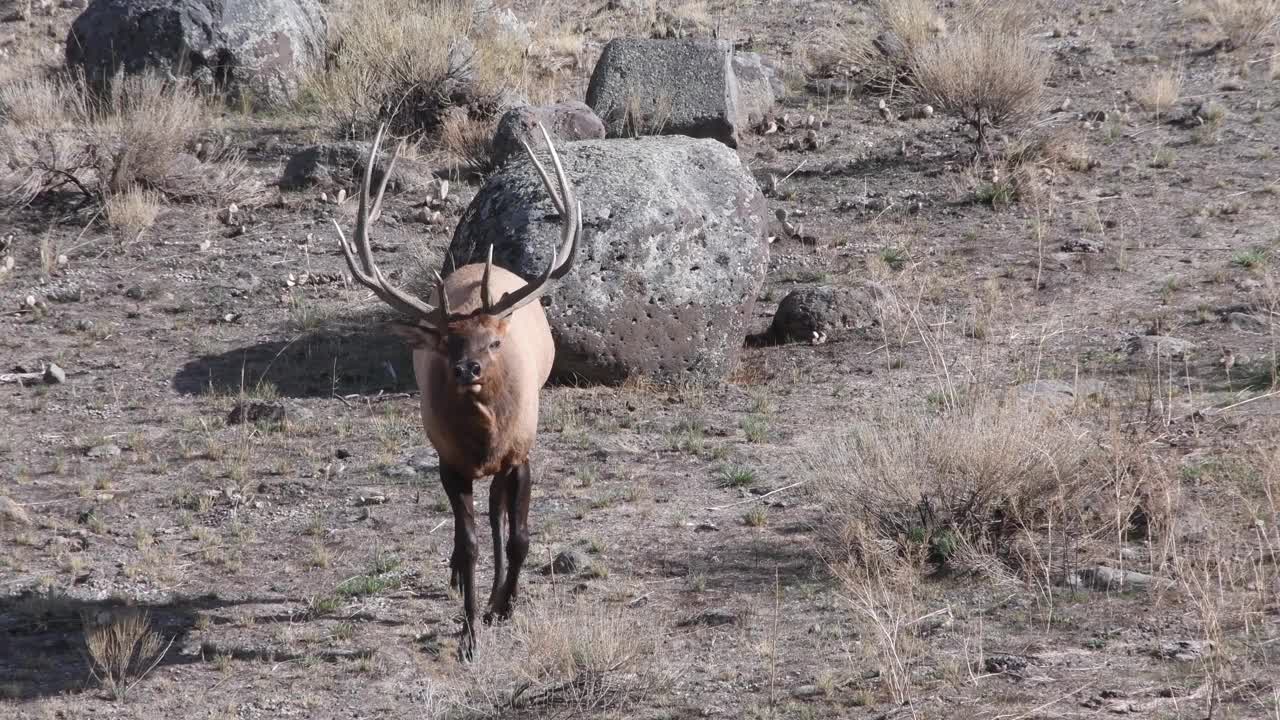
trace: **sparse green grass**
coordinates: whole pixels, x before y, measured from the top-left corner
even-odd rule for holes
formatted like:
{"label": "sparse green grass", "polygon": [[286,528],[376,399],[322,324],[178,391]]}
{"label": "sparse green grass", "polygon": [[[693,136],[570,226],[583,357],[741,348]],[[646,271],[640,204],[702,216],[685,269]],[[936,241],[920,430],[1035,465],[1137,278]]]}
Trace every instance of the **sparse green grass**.
{"label": "sparse green grass", "polygon": [[1172,148],[1166,146],[1155,149],[1149,164],[1153,168],[1162,169],[1171,168],[1176,159],[1176,154]]}
{"label": "sparse green grass", "polygon": [[768,523],[768,512],[766,507],[760,504],[756,504],[750,509],[745,512],[742,517],[745,525],[756,528],[763,527]]}
{"label": "sparse green grass", "polygon": [[767,419],[758,415],[753,415],[743,419],[742,426],[746,439],[752,443],[762,443],[768,440],[769,432],[769,427]]}
{"label": "sparse green grass", "polygon": [[880,260],[888,267],[896,272],[904,268],[908,260],[908,256],[907,252],[904,248],[896,246],[888,246],[881,249],[879,255]]}
{"label": "sparse green grass", "polygon": [[723,488],[744,488],[754,486],[758,479],[755,471],[751,468],[740,466],[729,466],[721,469],[717,474],[717,485]]}
{"label": "sparse green grass", "polygon": [[1237,267],[1250,270],[1257,270],[1266,266],[1269,261],[1269,252],[1266,248],[1258,247],[1238,251],[1232,255],[1231,264]]}

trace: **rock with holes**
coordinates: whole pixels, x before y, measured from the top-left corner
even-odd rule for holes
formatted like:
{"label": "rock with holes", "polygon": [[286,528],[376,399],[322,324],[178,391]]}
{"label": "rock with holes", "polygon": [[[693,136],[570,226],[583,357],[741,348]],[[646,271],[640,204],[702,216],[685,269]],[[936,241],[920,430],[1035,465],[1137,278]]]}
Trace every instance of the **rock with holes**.
{"label": "rock with holes", "polygon": [[560,148],[566,142],[605,138],[605,129],[603,123],[590,107],[578,101],[570,101],[546,106],[526,106],[511,109],[503,115],[498,124],[492,146],[492,152],[495,165],[501,165],[510,157],[523,154],[522,139],[536,150],[544,149],[547,143],[535,126],[540,122]]}
{"label": "rock with holes", "polygon": [[[370,147],[365,142],[332,142],[304,147],[291,155],[285,166],[279,185],[280,189],[294,191],[314,188],[329,191],[344,189],[353,194],[357,191],[363,174]],[[400,156],[388,184],[388,193],[408,191],[419,192],[426,190],[432,185],[434,178],[429,168],[419,161]],[[372,193],[375,192],[393,150],[383,150],[374,166]]]}
{"label": "rock with holes", "polygon": [[815,337],[835,338],[849,329],[869,326],[875,322],[875,303],[878,291],[872,286],[861,288],[848,288],[823,286],[795,289],[781,301],[768,330],[762,336],[753,336],[753,344],[779,344],[791,342],[812,342]]}
{"label": "rock with holes", "polygon": [[204,90],[228,94],[233,101],[244,100],[259,106],[282,106],[295,97],[304,76],[323,60],[328,25],[320,0],[93,0],[73,23],[66,42],[65,55],[67,65],[82,69],[94,90],[105,93],[120,72],[131,75],[149,71],[190,76]]}
{"label": "rock with holes", "polygon": [[[573,270],[544,299],[556,344],[556,376],[612,384],[634,375],[722,379],[736,363],[769,257],[764,196],[735,153],[714,140],[671,136],[623,140],[590,140],[558,146],[565,168],[582,205],[584,228]],[[543,273],[560,238],[560,219],[527,157],[513,158],[487,181],[462,217],[449,249],[443,273],[465,263],[482,261],[492,243],[496,263],[529,279]]]}
{"label": "rock with holes", "polygon": [[738,85],[731,61],[732,47],[727,41],[704,38],[670,39],[618,38],[607,44],[594,70],[585,100],[605,123],[609,137],[668,134],[716,139],[736,149],[744,114],[739,104]]}

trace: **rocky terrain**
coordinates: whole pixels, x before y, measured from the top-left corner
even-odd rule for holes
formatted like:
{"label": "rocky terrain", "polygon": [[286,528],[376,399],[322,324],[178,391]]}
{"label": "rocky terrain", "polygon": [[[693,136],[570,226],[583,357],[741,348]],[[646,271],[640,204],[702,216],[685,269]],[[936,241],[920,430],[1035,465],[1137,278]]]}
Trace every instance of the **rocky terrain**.
{"label": "rocky terrain", "polygon": [[[0,2],[0,602],[0,715],[7,717],[348,717],[889,718],[1280,717],[1280,473],[1275,414],[1280,73],[1274,2],[1235,0],[1186,4],[1037,0],[986,26],[966,24],[965,3],[792,1],[403,3],[243,2],[219,22],[192,0],[17,2]],[[380,327],[392,312],[348,278],[331,219],[349,228],[369,140],[381,120],[411,144],[392,176],[373,246],[394,280],[417,290],[484,238],[515,272],[537,272],[558,222],[516,147],[534,117],[553,129],[584,202],[587,253],[546,310],[573,353],[544,392],[532,506],[533,545],[515,618],[482,630],[474,663],[456,660],[459,601],[447,586],[452,519],[421,424],[408,350]],[[65,49],[77,17],[118,7],[163,7],[203,39],[169,72],[192,77],[199,96],[115,77],[115,96],[50,83],[67,61],[89,65],[94,48]],[[991,129],[912,85],[928,52],[959,38],[1006,37],[1045,63],[1003,76],[1034,80],[1035,100]],[[291,7],[265,45],[252,18],[273,3]],[[1011,61],[984,44],[955,69]],[[129,73],[177,61],[155,44]],[[596,62],[605,58],[629,85],[611,88]],[[491,571],[483,529],[479,585]]]}

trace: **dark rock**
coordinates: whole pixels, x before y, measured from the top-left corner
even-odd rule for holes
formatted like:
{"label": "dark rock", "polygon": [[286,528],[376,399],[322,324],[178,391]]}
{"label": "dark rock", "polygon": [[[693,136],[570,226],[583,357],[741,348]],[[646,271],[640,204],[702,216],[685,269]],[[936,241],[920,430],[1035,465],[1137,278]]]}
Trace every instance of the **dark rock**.
{"label": "dark rock", "polygon": [[262,424],[283,424],[287,418],[286,408],[282,403],[274,402],[259,402],[241,401],[236,404],[226,418],[226,425],[236,425],[245,423]]}
{"label": "dark rock", "polygon": [[[583,208],[584,229],[574,267],[544,302],[556,344],[555,372],[559,377],[618,384],[633,375],[722,379],[737,360],[769,257],[764,197],[736,154],[715,141],[675,137],[654,137],[625,142],[600,140],[568,144],[560,155]],[[560,221],[529,160],[514,158],[490,178],[463,215],[446,256],[444,275],[461,265],[483,261],[492,243],[495,263],[528,279],[542,275],[560,238]]]}
{"label": "dark rock", "polygon": [[[331,191],[344,188],[354,192],[362,180],[370,144],[354,142],[333,142],[305,147],[293,154],[286,163],[279,185],[282,190],[292,191],[314,188]],[[420,192],[429,188],[434,181],[434,176],[424,163],[404,157],[399,157],[387,187],[388,193],[409,192]],[[377,189],[394,148],[381,152],[374,166],[372,186]]]}
{"label": "dark rock", "polygon": [[739,622],[739,614],[727,609],[708,609],[681,620],[678,624],[679,627],[703,626],[712,627],[735,624]]}
{"label": "dark rock", "polygon": [[832,337],[849,329],[868,326],[874,322],[875,289],[870,286],[859,289],[825,286],[796,289],[785,296],[775,313],[769,329],[763,334],[752,338],[752,344],[779,344],[791,342],[812,342],[816,336]]}
{"label": "dark rock", "polygon": [[608,43],[595,67],[585,100],[604,122],[609,137],[627,137],[637,135],[670,134],[716,139],[734,148],[739,144],[739,125],[744,114],[739,106],[738,87],[731,62],[732,46],[728,42],[702,38],[667,40],[620,38]]}
{"label": "dark rock", "polygon": [[1174,337],[1155,335],[1141,335],[1130,338],[1129,347],[1129,353],[1135,355],[1143,355],[1147,357],[1159,357],[1164,360],[1185,357],[1195,349],[1195,345],[1190,341]]}
{"label": "dark rock", "polygon": [[574,575],[586,569],[590,564],[590,560],[585,553],[573,549],[560,552],[554,560],[541,568],[541,573],[547,575],[553,574],[560,575]]}
{"label": "dark rock", "polygon": [[1160,658],[1187,662],[1201,660],[1205,654],[1213,649],[1214,645],[1211,641],[1201,640],[1173,640],[1162,643],[1154,654]]}
{"label": "dark rock", "polygon": [[493,142],[492,154],[495,165],[502,165],[509,157],[524,153],[520,140],[524,140],[536,151],[545,151],[545,140],[535,126],[540,122],[560,149],[567,142],[605,138],[605,126],[589,106],[576,100],[547,106],[529,106],[514,108],[503,115],[498,124]]}
{"label": "dark rock", "polygon": [[1017,674],[1026,670],[1029,661],[1024,656],[999,653],[987,655],[984,661],[984,668],[986,672],[995,673]]}
{"label": "dark rock", "polygon": [[294,98],[304,76],[323,59],[328,25],[319,0],[94,0],[73,24],[66,42],[66,64],[83,69],[91,86],[105,94],[119,71],[131,75],[152,71],[190,76],[203,90],[228,94],[233,100],[244,96],[263,106],[282,106]]}

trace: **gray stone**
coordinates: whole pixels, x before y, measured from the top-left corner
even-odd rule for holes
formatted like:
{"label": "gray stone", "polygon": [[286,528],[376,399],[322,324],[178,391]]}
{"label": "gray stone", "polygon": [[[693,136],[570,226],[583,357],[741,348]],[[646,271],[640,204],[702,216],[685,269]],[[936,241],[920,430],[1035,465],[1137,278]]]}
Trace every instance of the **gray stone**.
{"label": "gray stone", "polygon": [[102,459],[119,456],[122,452],[120,448],[113,444],[102,444],[91,448],[86,452],[87,457],[94,459]]}
{"label": "gray stone", "polygon": [[585,553],[572,549],[559,552],[553,561],[542,568],[542,574],[573,575],[586,569],[590,564],[590,560]]}
{"label": "gray stone", "polygon": [[734,611],[727,609],[708,609],[686,618],[677,624],[681,627],[689,627],[699,625],[713,627],[739,623],[739,615]]}
{"label": "gray stone", "polygon": [[294,98],[304,76],[323,60],[328,24],[319,0],[94,0],[73,24],[66,41],[65,58],[69,66],[83,68],[92,87],[99,92],[107,91],[119,71],[131,76],[149,70],[189,76],[204,90],[228,94],[234,101],[246,96],[261,106],[282,106]]}
{"label": "gray stone", "polygon": [[60,366],[55,363],[50,363],[46,368],[44,372],[44,382],[47,384],[63,384],[66,380],[66,372]]}
{"label": "gray stone", "polygon": [[1246,332],[1256,334],[1266,334],[1270,332],[1270,323],[1267,318],[1261,317],[1258,315],[1240,312],[1233,312],[1229,314],[1228,319],[1233,329],[1242,332]]}
{"label": "gray stone", "polygon": [[1098,591],[1144,590],[1156,585],[1167,585],[1169,581],[1147,574],[1122,570],[1105,566],[1098,566],[1078,571],[1077,576],[1080,584]]}
{"label": "gray stone", "polygon": [[[574,268],[544,301],[556,343],[556,375],[590,382],[619,383],[633,375],[715,380],[723,378],[736,363],[768,261],[765,200],[735,152],[712,140],[655,136],[632,141],[596,140],[569,144],[561,150],[562,161],[583,208],[583,228]],[[528,159],[513,159],[489,179],[463,215],[446,256],[444,274],[463,264],[483,261],[492,243],[496,263],[528,279],[542,275],[560,238],[560,219]]]}
{"label": "gray stone", "polygon": [[817,334],[832,337],[851,328],[870,325],[874,309],[874,290],[823,286],[796,289],[790,292],[781,302],[766,333],[752,339],[760,344],[778,344],[790,342],[811,342]]}
{"label": "gray stone", "polygon": [[[347,189],[353,193],[361,181],[370,147],[368,143],[352,142],[334,142],[305,147],[293,154],[286,163],[279,185],[282,190],[293,191],[312,188],[327,190]],[[409,192],[420,192],[430,187],[435,180],[431,172],[422,162],[400,156],[388,184],[388,193]],[[380,153],[374,167],[373,188],[377,188],[393,150]]]}
{"label": "gray stone", "polygon": [[536,128],[537,122],[542,124],[559,148],[566,142],[605,138],[605,125],[589,106],[576,100],[547,106],[529,106],[514,108],[504,114],[498,124],[493,142],[492,154],[495,165],[501,165],[512,156],[524,153],[520,140],[524,139],[535,151],[544,151],[546,143],[541,134]]}
{"label": "gray stone", "polygon": [[1199,640],[1173,640],[1164,642],[1157,648],[1155,655],[1160,658],[1186,662],[1199,660],[1214,647],[1213,641]]}
{"label": "gray stone", "polygon": [[594,69],[585,100],[605,123],[609,138],[638,135],[669,134],[716,139],[735,149],[738,145],[742,110],[739,106],[738,86],[731,61],[732,47],[727,41],[698,38],[672,40],[620,38],[607,43]]}
{"label": "gray stone", "polygon": [[1148,357],[1159,357],[1166,360],[1185,357],[1195,349],[1195,345],[1190,341],[1170,336],[1150,335],[1141,335],[1130,338],[1129,347],[1129,352],[1134,355],[1144,355]]}
{"label": "gray stone", "polygon": [[739,107],[741,115],[739,124],[756,125],[771,114],[777,100],[786,93],[780,70],[774,63],[757,53],[739,52],[732,56],[732,66],[738,86]]}

